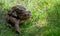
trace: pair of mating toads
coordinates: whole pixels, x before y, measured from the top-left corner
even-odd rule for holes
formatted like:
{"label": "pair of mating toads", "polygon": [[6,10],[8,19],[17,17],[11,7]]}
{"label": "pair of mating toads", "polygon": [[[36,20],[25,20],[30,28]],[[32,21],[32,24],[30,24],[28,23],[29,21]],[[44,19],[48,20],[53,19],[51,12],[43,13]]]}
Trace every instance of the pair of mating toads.
{"label": "pair of mating toads", "polygon": [[19,34],[20,34],[19,25],[20,24],[30,19],[31,17],[31,12],[30,11],[26,11],[26,7],[25,9],[24,7],[20,5],[15,5],[17,6],[14,6],[8,11],[7,16],[7,23],[9,24],[6,24],[10,27],[14,26],[15,27],[15,31]]}

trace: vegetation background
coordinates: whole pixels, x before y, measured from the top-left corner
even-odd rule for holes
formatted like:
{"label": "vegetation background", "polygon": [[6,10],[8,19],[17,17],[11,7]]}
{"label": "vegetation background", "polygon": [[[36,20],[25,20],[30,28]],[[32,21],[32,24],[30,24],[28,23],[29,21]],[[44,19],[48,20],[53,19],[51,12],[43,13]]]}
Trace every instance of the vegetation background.
{"label": "vegetation background", "polygon": [[20,28],[22,33],[20,36],[60,36],[60,0],[0,0],[0,36],[18,36],[17,33],[16,35],[14,31],[11,31],[15,29],[13,28],[6,28],[6,14],[9,9],[13,6],[18,4],[24,6],[26,9],[31,11],[32,16],[31,20],[24,23],[23,22],[21,26],[20,24]]}

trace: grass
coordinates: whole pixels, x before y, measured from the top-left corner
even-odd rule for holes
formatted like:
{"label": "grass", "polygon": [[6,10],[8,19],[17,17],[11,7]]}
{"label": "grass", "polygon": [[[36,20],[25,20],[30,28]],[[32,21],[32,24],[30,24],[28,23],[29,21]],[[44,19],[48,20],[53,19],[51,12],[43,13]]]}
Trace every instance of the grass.
{"label": "grass", "polygon": [[[28,21],[26,22],[22,23],[22,25],[20,25],[21,32],[23,33],[20,35],[19,36],[60,36],[60,1],[58,0],[56,1],[56,0],[33,0],[31,1],[31,0],[21,0],[19,1],[19,0],[17,1],[17,0],[14,0],[12,1],[12,0],[3,0],[0,2],[0,7],[1,9],[0,9],[0,36],[18,36],[18,34],[15,33],[14,31],[14,28],[8,28],[8,27],[6,27],[6,14],[8,10],[13,6],[17,4],[19,4],[25,7],[26,9],[31,11],[31,14],[32,14],[31,20]],[[8,1],[7,3],[6,1]],[[20,2],[21,1],[21,2]],[[3,7],[3,8],[2,8]]]}

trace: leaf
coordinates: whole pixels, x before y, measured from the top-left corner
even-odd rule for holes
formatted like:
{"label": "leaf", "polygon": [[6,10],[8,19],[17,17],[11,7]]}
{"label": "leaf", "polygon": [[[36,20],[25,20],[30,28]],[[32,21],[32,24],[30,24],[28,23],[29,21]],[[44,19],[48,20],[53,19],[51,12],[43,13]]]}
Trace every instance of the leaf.
{"label": "leaf", "polygon": [[0,1],[0,6],[3,6],[5,4],[1,2]]}

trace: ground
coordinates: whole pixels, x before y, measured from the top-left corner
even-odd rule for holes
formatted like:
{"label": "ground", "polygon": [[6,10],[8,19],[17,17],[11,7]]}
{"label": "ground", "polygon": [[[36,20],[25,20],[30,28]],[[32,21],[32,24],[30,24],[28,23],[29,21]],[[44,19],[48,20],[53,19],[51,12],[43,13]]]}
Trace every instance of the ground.
{"label": "ground", "polygon": [[[21,32],[22,32],[20,36],[60,36],[60,3],[59,0],[56,1],[56,0],[42,0],[40,1],[40,0],[33,0],[31,1],[32,0],[28,1],[28,0],[24,0],[22,1],[22,0],[18,1],[17,0],[14,0],[12,1],[12,0],[11,1],[10,0],[5,0],[5,2],[3,1],[0,4],[1,7],[4,7],[2,9],[0,9],[2,11],[0,11],[0,36],[18,36],[18,34],[15,33],[14,31],[14,27],[13,28],[8,28],[8,27],[6,27],[6,14],[7,12],[13,6],[17,4],[19,4],[25,7],[26,9],[31,11],[32,17],[31,17],[31,20],[28,21],[27,22],[25,22],[20,25]],[[7,3],[6,1],[8,1]],[[15,4],[13,5],[13,4]],[[10,5],[8,6],[8,5]],[[21,2],[20,1],[21,1]]]}

